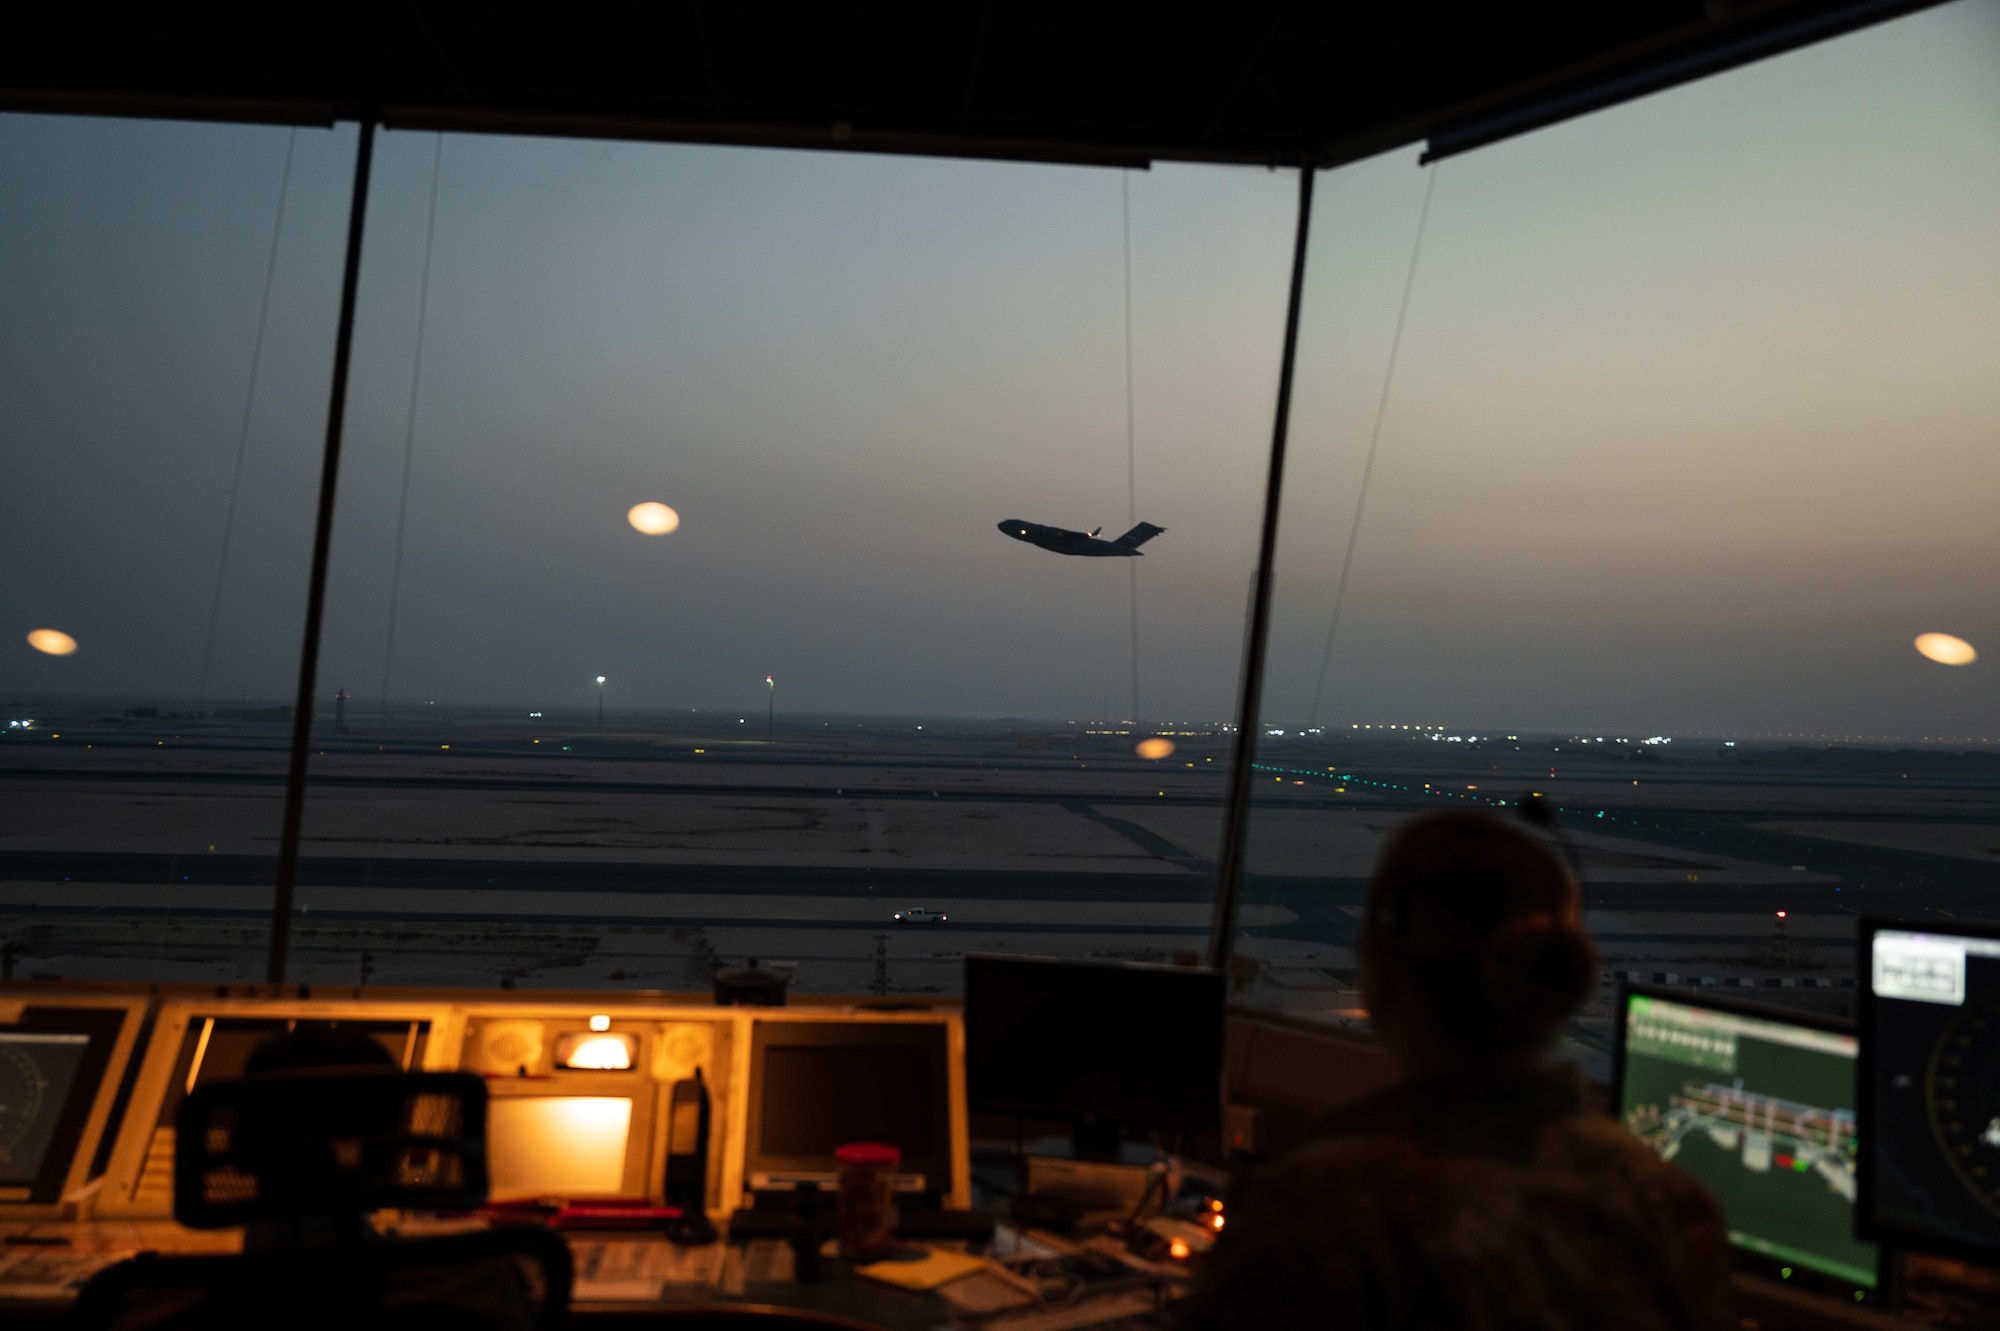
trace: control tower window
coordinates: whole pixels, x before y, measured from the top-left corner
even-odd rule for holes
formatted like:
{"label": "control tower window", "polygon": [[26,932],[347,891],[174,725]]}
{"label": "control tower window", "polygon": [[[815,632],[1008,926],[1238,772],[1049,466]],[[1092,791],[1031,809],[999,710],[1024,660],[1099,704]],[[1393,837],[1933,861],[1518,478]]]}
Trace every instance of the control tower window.
{"label": "control tower window", "polygon": [[2000,695],[1979,680],[2000,650],[1989,575],[2000,541],[1987,512],[2000,488],[2000,401],[1979,359],[2000,337],[2000,306],[1964,294],[2000,274],[2000,246],[1979,218],[2000,198],[1991,86],[1992,13],[1952,5],[1425,166],[1406,150],[1325,172],[1314,200],[1237,949],[1237,1000],[1361,1030],[1367,1024],[1352,951],[1366,881],[1382,838],[1412,813],[1459,808],[1514,819],[1523,796],[1545,795],[1580,867],[1604,970],[1598,997],[1562,1039],[1562,1053],[1605,1075],[1618,978],[1853,1015],[1855,913],[1989,916],[1994,839],[1982,821],[2000,797]]}

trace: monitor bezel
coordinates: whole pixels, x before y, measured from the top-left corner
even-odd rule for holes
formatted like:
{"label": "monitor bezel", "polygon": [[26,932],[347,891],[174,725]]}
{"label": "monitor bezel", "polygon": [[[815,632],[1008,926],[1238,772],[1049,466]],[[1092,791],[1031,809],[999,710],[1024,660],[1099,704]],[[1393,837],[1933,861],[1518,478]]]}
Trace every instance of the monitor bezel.
{"label": "monitor bezel", "polygon": [[[959,1196],[957,1161],[962,1147],[953,1080],[954,1041],[950,1024],[944,1021],[856,1021],[850,1016],[799,1011],[798,1015],[775,1019],[763,1013],[753,1022],[745,1053],[743,1112],[742,1178],[747,1191],[754,1176],[768,1175],[835,1174],[832,1161],[764,1153],[761,1138],[768,1052],[773,1043],[865,1047],[893,1043],[914,1046],[936,1042],[934,1074],[939,1098],[933,1102],[933,1143],[930,1157],[921,1161],[905,1157],[898,1172],[924,1174],[924,1193],[948,1205]],[[885,1039],[886,1032],[914,1032]]]}
{"label": "monitor bezel", "polygon": [[[1876,1082],[1873,1043],[1869,1038],[1877,1001],[1873,988],[1873,948],[1876,935],[1884,930],[1975,938],[2000,941],[2000,923],[1950,920],[1942,928],[1936,920],[1866,915],[1857,921],[1857,1027],[1862,1039],[1857,1094],[1857,1127],[1866,1153],[1869,1145]],[[1856,1215],[1857,1235],[1887,1247],[1893,1246],[1992,1266],[2000,1258],[2000,1242],[1987,1246],[1961,1243],[1919,1230],[1876,1221],[1871,1169],[1863,1167],[1858,1180]]]}
{"label": "monitor bezel", "polygon": [[[1866,1049],[1858,1021],[1828,1013],[1814,1013],[1750,999],[1727,997],[1711,1001],[1700,988],[1668,984],[1620,981],[1613,1024],[1613,1055],[1606,1109],[1622,1127],[1630,998],[1640,996],[1712,1010],[1730,1015],[1771,1021],[1815,1031],[1856,1037],[1857,1044],[1855,1097],[1856,1129],[1864,1154],[1869,1140],[1862,1116],[1862,1062]],[[1867,1291],[1871,1300],[1883,1298],[1892,1272],[1888,1245],[1861,1230],[1861,1198],[1857,1191],[1854,1238],[1875,1244],[1875,1284]],[[1783,1262],[1732,1242],[1729,1248],[1739,1265],[1754,1268],[1761,1274],[1774,1274]],[[1812,1271],[1815,1283],[1843,1289],[1865,1289],[1830,1272]],[[1857,1171],[1857,1185],[1867,1172],[1864,1167]]]}
{"label": "monitor bezel", "polygon": [[109,1005],[72,1002],[51,994],[24,1000],[17,1018],[0,1028],[10,1033],[82,1035],[86,1038],[84,1053],[59,1111],[47,1150],[28,1189],[28,1197],[0,1203],[0,1210],[21,1207],[44,1208],[58,1205],[76,1175],[97,1153],[89,1131],[110,1090],[114,1095],[120,1078],[112,1069],[122,1043],[133,1034],[137,1013],[127,1004]]}
{"label": "monitor bezel", "polygon": [[97,1214],[102,1218],[164,1220],[171,1217],[171,1173],[156,1154],[161,1129],[172,1129],[173,1119],[162,1120],[162,1112],[185,1096],[186,1067],[179,1062],[190,1028],[209,1018],[272,1018],[302,1021],[425,1021],[431,1024],[423,1055],[410,1070],[446,1070],[457,1065],[450,1052],[458,1050],[465,1004],[444,993],[434,997],[408,991],[365,997],[360,989],[340,998],[305,996],[280,991],[221,993],[211,986],[173,986],[160,996],[146,1044],[130,1054],[140,1065],[95,1203]]}

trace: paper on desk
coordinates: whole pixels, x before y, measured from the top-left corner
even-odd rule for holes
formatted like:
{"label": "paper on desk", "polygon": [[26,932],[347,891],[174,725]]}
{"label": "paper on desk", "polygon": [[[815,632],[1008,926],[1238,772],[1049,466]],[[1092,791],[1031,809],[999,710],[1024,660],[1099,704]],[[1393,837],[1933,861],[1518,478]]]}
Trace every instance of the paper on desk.
{"label": "paper on desk", "polygon": [[936,1293],[962,1312],[978,1315],[984,1315],[1027,1306],[1037,1301],[1032,1288],[1024,1288],[1025,1283],[1007,1273],[989,1268],[943,1285]]}
{"label": "paper on desk", "polygon": [[1075,1245],[1038,1231],[1019,1228],[1004,1223],[996,1224],[989,1255],[999,1259],[1044,1258],[1075,1250]]}
{"label": "paper on desk", "polygon": [[931,1249],[916,1260],[890,1259],[855,1268],[857,1274],[902,1288],[914,1290],[931,1290],[986,1267],[985,1258],[939,1249]]}

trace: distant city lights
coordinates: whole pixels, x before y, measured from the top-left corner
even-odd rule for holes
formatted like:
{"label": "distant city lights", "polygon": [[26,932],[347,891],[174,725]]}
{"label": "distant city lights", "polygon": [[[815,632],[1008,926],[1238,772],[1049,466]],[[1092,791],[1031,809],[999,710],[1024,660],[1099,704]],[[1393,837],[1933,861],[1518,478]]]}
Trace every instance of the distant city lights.
{"label": "distant city lights", "polygon": [[36,651],[53,656],[69,656],[78,650],[77,640],[65,632],[50,628],[38,628],[26,634],[26,640]]}
{"label": "distant city lights", "polygon": [[627,513],[628,521],[632,527],[643,534],[657,536],[673,533],[680,526],[680,517],[676,510],[662,503],[649,501],[634,505]]}
{"label": "distant city lights", "polygon": [[1948,666],[1962,666],[1972,664],[1977,658],[1976,650],[1965,640],[1950,634],[1929,631],[1915,638],[1914,645],[1918,652],[1931,661]]}

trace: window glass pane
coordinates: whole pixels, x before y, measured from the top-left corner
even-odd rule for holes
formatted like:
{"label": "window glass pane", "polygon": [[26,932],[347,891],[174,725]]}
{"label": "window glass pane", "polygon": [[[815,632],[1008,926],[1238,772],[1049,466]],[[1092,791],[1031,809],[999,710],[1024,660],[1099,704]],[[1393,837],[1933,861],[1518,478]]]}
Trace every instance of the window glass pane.
{"label": "window glass pane", "polygon": [[0,128],[0,445],[7,463],[0,498],[0,627],[4,627],[0,761],[0,974],[191,979],[261,977],[318,476],[354,133],[7,115]]}
{"label": "window glass pane", "polygon": [[[1351,950],[1367,876],[1384,833],[1420,810],[1484,808],[1509,818],[1523,793],[1547,791],[1580,851],[1605,983],[1570,1044],[1600,1067],[1615,976],[1741,989],[1805,1007],[1851,1007],[1855,912],[1992,914],[1993,816],[2000,801],[2000,696],[1984,680],[2000,636],[1995,596],[2000,407],[1989,351],[2000,338],[2000,252],[1988,219],[2000,214],[2000,31],[1992,8],[1959,5],[1852,36],[1423,169],[1402,153],[1324,176],[1313,227],[1241,949],[1261,967],[1244,991],[1254,1002],[1358,1022]],[[1923,632],[1955,634],[1988,656],[1964,667],[1919,654]]]}
{"label": "window glass pane", "polygon": [[[1293,180],[1267,171],[1181,167],[1140,173],[890,158],[389,133],[380,142],[321,680],[348,700],[322,716],[306,823],[294,977],[318,981],[704,989],[718,963],[790,962],[802,991],[923,995],[953,990],[965,950],[1165,959],[1204,948],[1245,600],[1255,547],[1293,218]],[[1099,535],[1075,557],[1003,534],[1008,518]],[[1141,522],[1163,528],[1134,558],[1105,546]],[[1126,191],[1129,187],[1131,379],[1128,437]],[[1142,760],[1135,748],[1160,731],[1173,757]]]}

